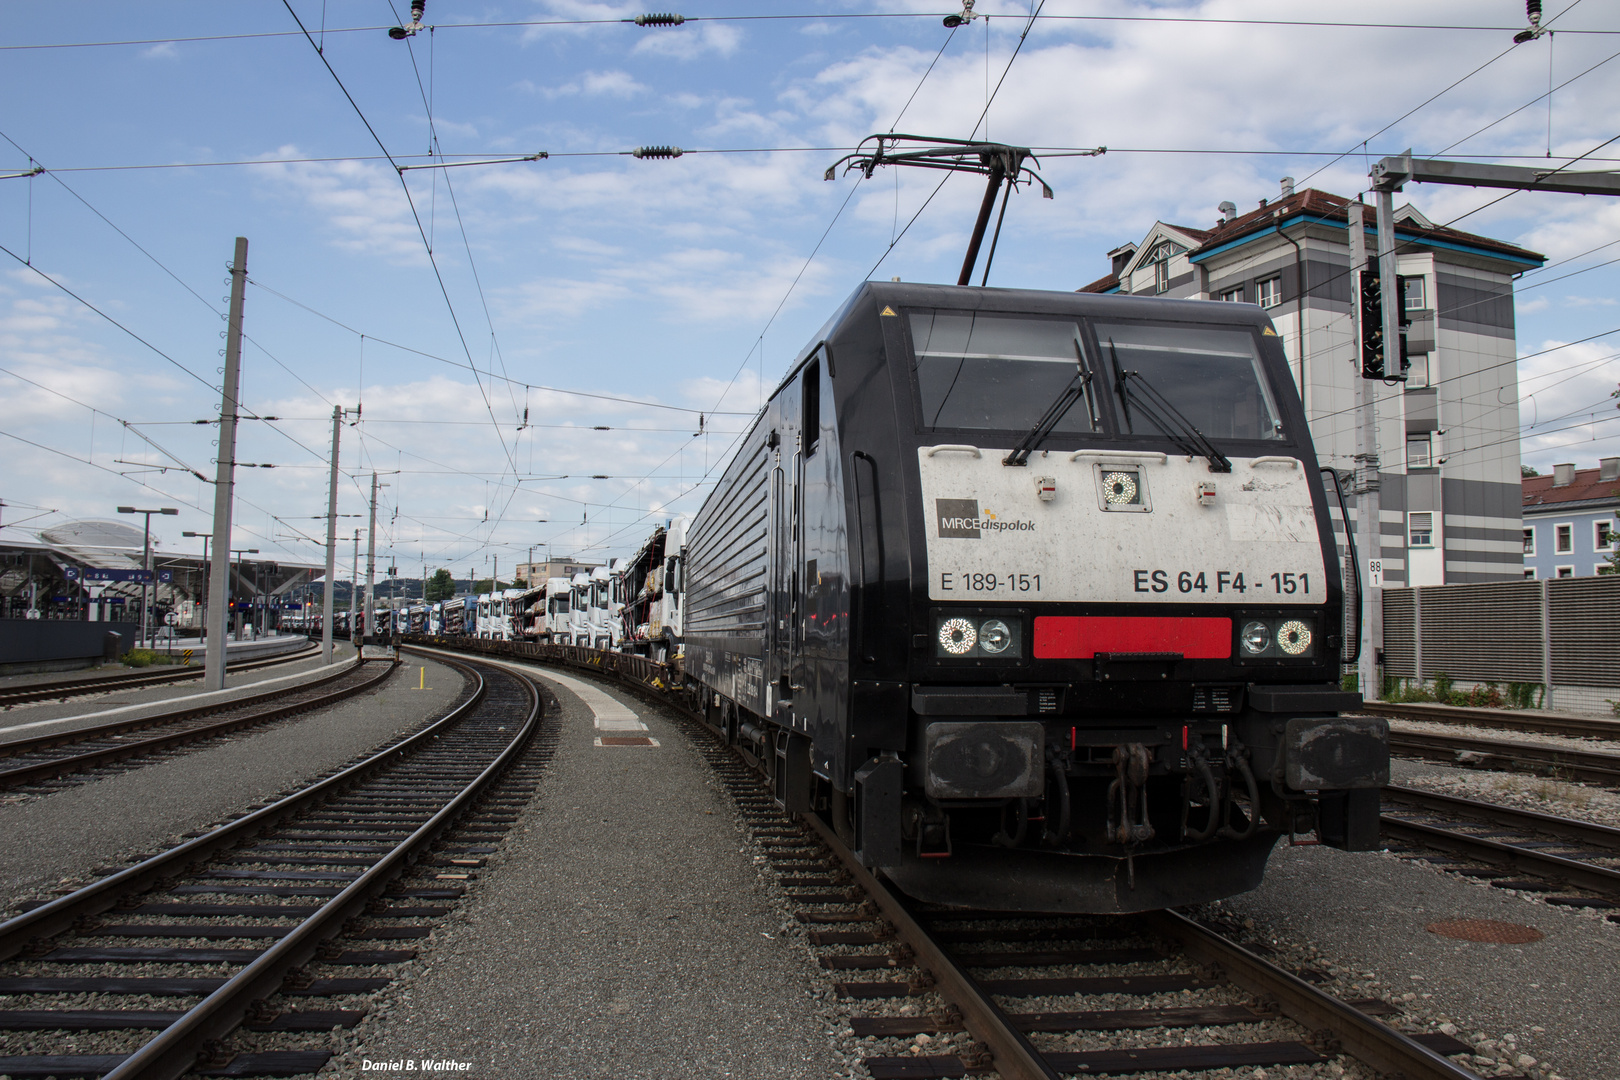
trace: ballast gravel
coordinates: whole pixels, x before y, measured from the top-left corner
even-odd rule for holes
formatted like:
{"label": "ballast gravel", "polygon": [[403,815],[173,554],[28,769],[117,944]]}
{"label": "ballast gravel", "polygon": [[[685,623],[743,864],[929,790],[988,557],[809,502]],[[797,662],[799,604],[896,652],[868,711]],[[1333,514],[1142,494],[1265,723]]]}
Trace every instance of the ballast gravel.
{"label": "ballast gravel", "polygon": [[99,876],[94,871],[133,862],[178,843],[184,834],[237,817],[249,807],[325,775],[440,716],[464,693],[462,674],[432,660],[412,660],[379,687],[326,709],[242,732],[196,750],[151,760],[122,772],[94,776],[53,791],[0,805],[0,914],[15,914],[21,901],[68,892]]}
{"label": "ballast gravel", "polygon": [[[1349,853],[1321,846],[1288,846],[1285,840],[1275,849],[1263,884],[1256,890],[1198,910],[1197,916],[1247,944],[1257,944],[1275,953],[1269,958],[1293,969],[1317,972],[1325,989],[1347,999],[1378,997],[1402,1007],[1405,1028],[1442,1031],[1475,1046],[1478,1058],[1470,1065],[1486,1076],[1520,1075],[1550,1080],[1612,1080],[1620,1053],[1620,926],[1595,913],[1552,907],[1523,894],[1439,870],[1423,861],[1379,852]],[[1460,918],[1493,919],[1536,928],[1547,936],[1527,946],[1469,943],[1428,932],[1431,923]],[[1407,763],[1397,762],[1397,782],[1408,782]]]}
{"label": "ballast gravel", "polygon": [[532,801],[466,901],[440,926],[409,977],[396,984],[322,1076],[377,1075],[381,1063],[455,1062],[469,1065],[455,1074],[479,1079],[545,1076],[631,1080],[688,1077],[805,1078],[850,1075],[830,1044],[827,1018],[816,1005],[821,978],[782,937],[781,915],[761,883],[722,788],[680,729],[652,705],[609,689],[646,724],[657,746],[597,746],[592,714],[583,701],[559,683],[549,683],[562,725],[557,751]]}

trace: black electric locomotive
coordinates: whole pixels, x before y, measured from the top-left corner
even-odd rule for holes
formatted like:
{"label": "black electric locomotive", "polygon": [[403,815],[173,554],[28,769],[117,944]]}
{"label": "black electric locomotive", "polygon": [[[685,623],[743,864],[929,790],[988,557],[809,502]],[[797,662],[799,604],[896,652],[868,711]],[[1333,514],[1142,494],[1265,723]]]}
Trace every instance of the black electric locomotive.
{"label": "black electric locomotive", "polygon": [[862,286],[824,327],[759,415],[688,531],[685,675],[714,726],[769,770],[783,806],[822,813],[869,864],[920,900],[1011,910],[1132,911],[1211,899],[1256,887],[1277,838],[1302,835],[1354,850],[1377,841],[1378,790],[1388,777],[1387,729],[1381,721],[1341,716],[1360,702],[1339,688],[1345,600],[1326,489],[1278,336],[1255,305],[873,282]]}

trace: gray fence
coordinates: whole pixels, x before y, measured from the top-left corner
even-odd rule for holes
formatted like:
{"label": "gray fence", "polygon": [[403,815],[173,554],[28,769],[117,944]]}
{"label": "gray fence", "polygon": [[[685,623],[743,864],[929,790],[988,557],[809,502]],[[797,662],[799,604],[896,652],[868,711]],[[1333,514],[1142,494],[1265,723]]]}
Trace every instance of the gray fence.
{"label": "gray fence", "polygon": [[113,622],[88,622],[73,620],[37,620],[3,619],[0,623],[0,670],[26,665],[63,665],[78,661],[88,662],[105,657],[105,635],[112,631],[121,635],[120,651],[126,651],[133,646],[138,628],[135,623]]}
{"label": "gray fence", "polygon": [[1383,594],[1385,675],[1425,681],[1443,674],[1460,681],[1541,684],[1548,688],[1547,707],[1551,707],[1554,687],[1620,689],[1620,574],[1598,577],[1413,588],[1386,589]]}

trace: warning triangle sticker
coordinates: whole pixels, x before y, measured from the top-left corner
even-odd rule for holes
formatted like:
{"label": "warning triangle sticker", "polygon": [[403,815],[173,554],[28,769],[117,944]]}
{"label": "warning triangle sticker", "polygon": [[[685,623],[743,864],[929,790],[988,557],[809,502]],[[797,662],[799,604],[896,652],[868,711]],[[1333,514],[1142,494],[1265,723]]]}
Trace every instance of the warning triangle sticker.
{"label": "warning triangle sticker", "polygon": [[881,316],[897,317],[896,313],[890,306],[886,305],[885,306],[880,313]]}
{"label": "warning triangle sticker", "polygon": [[1277,336],[1275,330],[1267,325],[1262,332],[1263,336]]}

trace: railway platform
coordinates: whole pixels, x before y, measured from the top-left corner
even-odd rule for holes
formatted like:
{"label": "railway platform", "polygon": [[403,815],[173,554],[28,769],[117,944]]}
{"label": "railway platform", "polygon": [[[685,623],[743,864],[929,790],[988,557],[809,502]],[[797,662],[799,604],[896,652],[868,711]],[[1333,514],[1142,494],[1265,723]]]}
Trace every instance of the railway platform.
{"label": "railway platform", "polygon": [[429,1060],[471,1064],[465,1075],[487,1078],[543,1075],[594,1078],[712,1077],[817,1078],[848,1074],[826,1033],[840,1023],[820,1013],[819,976],[785,939],[773,901],[748,855],[723,788],[687,738],[656,709],[622,692],[543,668],[523,667],[544,681],[562,714],[556,758],[527,813],[485,873],[486,881],[442,934],[427,967],[360,1029],[364,1048],[334,1062],[342,1075],[372,1075],[380,1062]]}

